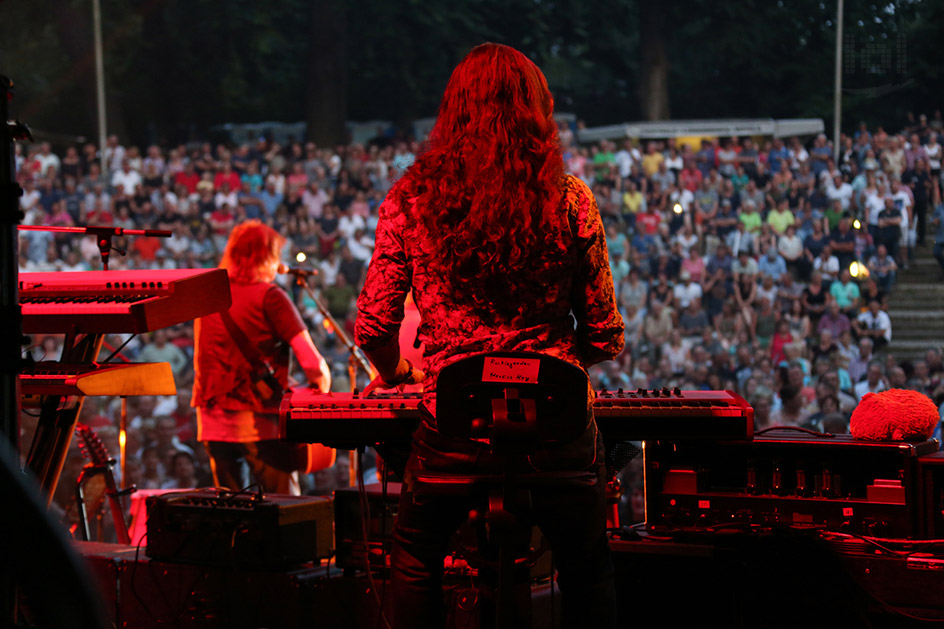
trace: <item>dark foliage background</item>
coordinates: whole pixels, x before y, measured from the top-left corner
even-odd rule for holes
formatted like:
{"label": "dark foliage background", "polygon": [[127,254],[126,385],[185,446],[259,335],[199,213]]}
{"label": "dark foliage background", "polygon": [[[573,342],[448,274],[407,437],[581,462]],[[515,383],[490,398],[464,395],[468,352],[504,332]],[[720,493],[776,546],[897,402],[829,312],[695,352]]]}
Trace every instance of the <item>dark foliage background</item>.
{"label": "dark foliage background", "polygon": [[[836,2],[812,0],[665,0],[656,21],[641,0],[286,0],[272,3],[244,0],[102,0],[109,130],[137,143],[199,139],[216,123],[308,120],[310,137],[323,142],[343,141],[343,121],[385,119],[404,125],[415,118],[435,115],[437,100],[455,63],[475,44],[489,40],[512,44],[533,58],[545,70],[561,111],[574,112],[591,126],[664,116],[656,101],[664,98],[670,117],[822,117],[831,129]],[[844,127],[852,128],[859,120],[898,127],[908,111],[930,113],[940,106],[942,80],[941,43],[944,39],[944,0],[899,0],[883,3],[847,2]],[[16,80],[15,116],[48,133],[96,137],[91,0],[0,0],[0,71]],[[662,81],[664,91],[647,88]]]}

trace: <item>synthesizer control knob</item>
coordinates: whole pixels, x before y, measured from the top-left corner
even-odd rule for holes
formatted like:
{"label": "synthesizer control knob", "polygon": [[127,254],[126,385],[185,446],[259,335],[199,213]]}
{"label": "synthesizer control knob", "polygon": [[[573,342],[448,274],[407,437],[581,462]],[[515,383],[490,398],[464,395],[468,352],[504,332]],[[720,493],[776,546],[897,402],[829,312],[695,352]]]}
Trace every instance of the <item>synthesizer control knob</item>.
{"label": "synthesizer control knob", "polygon": [[683,395],[679,386],[676,386],[673,390],[673,394],[676,396],[680,397]]}
{"label": "synthesizer control knob", "polygon": [[662,394],[666,397],[670,397],[671,395],[671,390],[667,387],[663,387],[662,392]]}
{"label": "synthesizer control knob", "polygon": [[643,397],[647,397],[648,393],[646,389],[644,388],[638,388],[637,390],[637,394]]}

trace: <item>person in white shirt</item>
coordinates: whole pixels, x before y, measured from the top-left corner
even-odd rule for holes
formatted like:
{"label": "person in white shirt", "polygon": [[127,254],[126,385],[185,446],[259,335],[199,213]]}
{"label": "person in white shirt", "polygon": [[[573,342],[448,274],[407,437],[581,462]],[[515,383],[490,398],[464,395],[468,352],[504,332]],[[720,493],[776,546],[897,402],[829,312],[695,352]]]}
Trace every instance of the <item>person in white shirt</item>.
{"label": "person in white shirt", "polygon": [[690,272],[683,269],[679,276],[681,283],[675,285],[673,290],[675,301],[680,309],[687,308],[694,299],[701,299],[703,292],[700,284],[692,282]]}
{"label": "person in white shirt", "polygon": [[54,169],[55,173],[59,173],[61,163],[59,157],[55,154],[51,152],[49,142],[44,142],[41,146],[40,152],[35,156],[40,165],[40,174],[43,176],[48,176],[50,168]]}
{"label": "person in white shirt", "polygon": [[842,176],[838,174],[827,181],[826,190],[828,198],[832,201],[839,200],[844,211],[849,209],[851,201],[854,191],[851,185],[843,180]]}
{"label": "person in white shirt", "polygon": [[633,146],[631,140],[626,140],[623,145],[623,148],[615,153],[614,158],[617,165],[619,174],[622,179],[626,179],[630,176],[633,162],[638,163],[641,161],[641,155],[638,149]]}
{"label": "person in white shirt", "polygon": [[869,364],[866,374],[866,378],[854,386],[854,392],[857,401],[861,401],[862,397],[867,393],[876,393],[887,390],[888,386],[882,372],[882,367],[880,361],[874,361]]}
{"label": "person in white shirt", "polygon": [[887,313],[881,310],[879,302],[873,299],[869,302],[867,311],[859,314],[851,324],[858,338],[870,338],[873,342],[875,348],[879,349],[891,341],[892,335],[891,321]]}
{"label": "person in white shirt", "polygon": [[133,194],[137,186],[143,182],[141,175],[130,167],[130,162],[126,159],[122,161],[122,166],[120,170],[116,171],[112,177],[111,183],[112,187],[116,189],[120,186],[129,194]]}
{"label": "person in white shirt", "polygon": [[833,281],[839,275],[839,262],[837,257],[832,255],[830,245],[824,246],[820,256],[816,257],[813,262],[813,269],[820,272],[824,280]]}

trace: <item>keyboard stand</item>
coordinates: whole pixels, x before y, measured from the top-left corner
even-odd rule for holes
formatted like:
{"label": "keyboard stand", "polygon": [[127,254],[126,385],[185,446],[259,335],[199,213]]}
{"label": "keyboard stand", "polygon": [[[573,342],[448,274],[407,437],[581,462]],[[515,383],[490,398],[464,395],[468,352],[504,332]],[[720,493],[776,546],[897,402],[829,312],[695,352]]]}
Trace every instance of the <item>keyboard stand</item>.
{"label": "keyboard stand", "polygon": [[[50,395],[42,402],[38,425],[26,461],[26,466],[36,478],[44,492],[46,504],[50,504],[68,453],[69,447],[84,400],[84,396],[79,396],[77,402],[70,407],[61,408],[65,396]],[[75,334],[67,334],[60,361],[70,363],[93,363],[98,356],[104,339],[104,334],[87,334],[77,339]]]}

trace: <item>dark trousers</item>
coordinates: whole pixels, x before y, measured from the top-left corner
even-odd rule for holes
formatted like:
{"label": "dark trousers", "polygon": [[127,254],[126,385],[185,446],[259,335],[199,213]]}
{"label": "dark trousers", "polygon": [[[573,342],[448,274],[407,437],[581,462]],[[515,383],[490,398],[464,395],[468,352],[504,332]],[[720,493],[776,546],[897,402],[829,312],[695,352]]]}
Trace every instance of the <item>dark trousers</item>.
{"label": "dark trousers", "polygon": [[214,483],[218,487],[225,487],[235,491],[247,487],[243,472],[244,463],[248,465],[251,481],[262,486],[264,493],[298,494],[298,482],[293,472],[298,468],[298,445],[275,440],[242,443],[212,441],[202,442],[210,457]]}
{"label": "dark trousers", "polygon": [[933,254],[938,263],[944,271],[944,243],[935,243],[933,250]]}
{"label": "dark trousers", "polygon": [[926,236],[927,226],[927,217],[928,201],[926,200],[915,200],[914,213],[917,219],[916,239],[916,243],[920,245],[924,245]]}
{"label": "dark trousers", "polygon": [[[471,509],[483,509],[481,503],[467,496],[437,496],[417,494],[412,482],[416,474],[423,471],[462,473],[493,473],[502,469],[505,459],[491,453],[487,444],[466,440],[447,439],[423,425],[417,431],[406,471],[406,481],[401,492],[391,560],[391,587],[394,629],[442,628],[444,616],[441,590],[444,558],[452,535],[466,519]],[[562,627],[615,627],[615,598],[612,566],[605,529],[606,508],[604,482],[602,441],[593,426],[592,433],[573,448],[566,447],[551,458],[555,469],[590,470],[597,474],[598,482],[593,486],[563,486],[531,488],[530,519],[540,527],[552,550],[561,591]],[[542,461],[520,457],[521,471],[533,471]]]}

